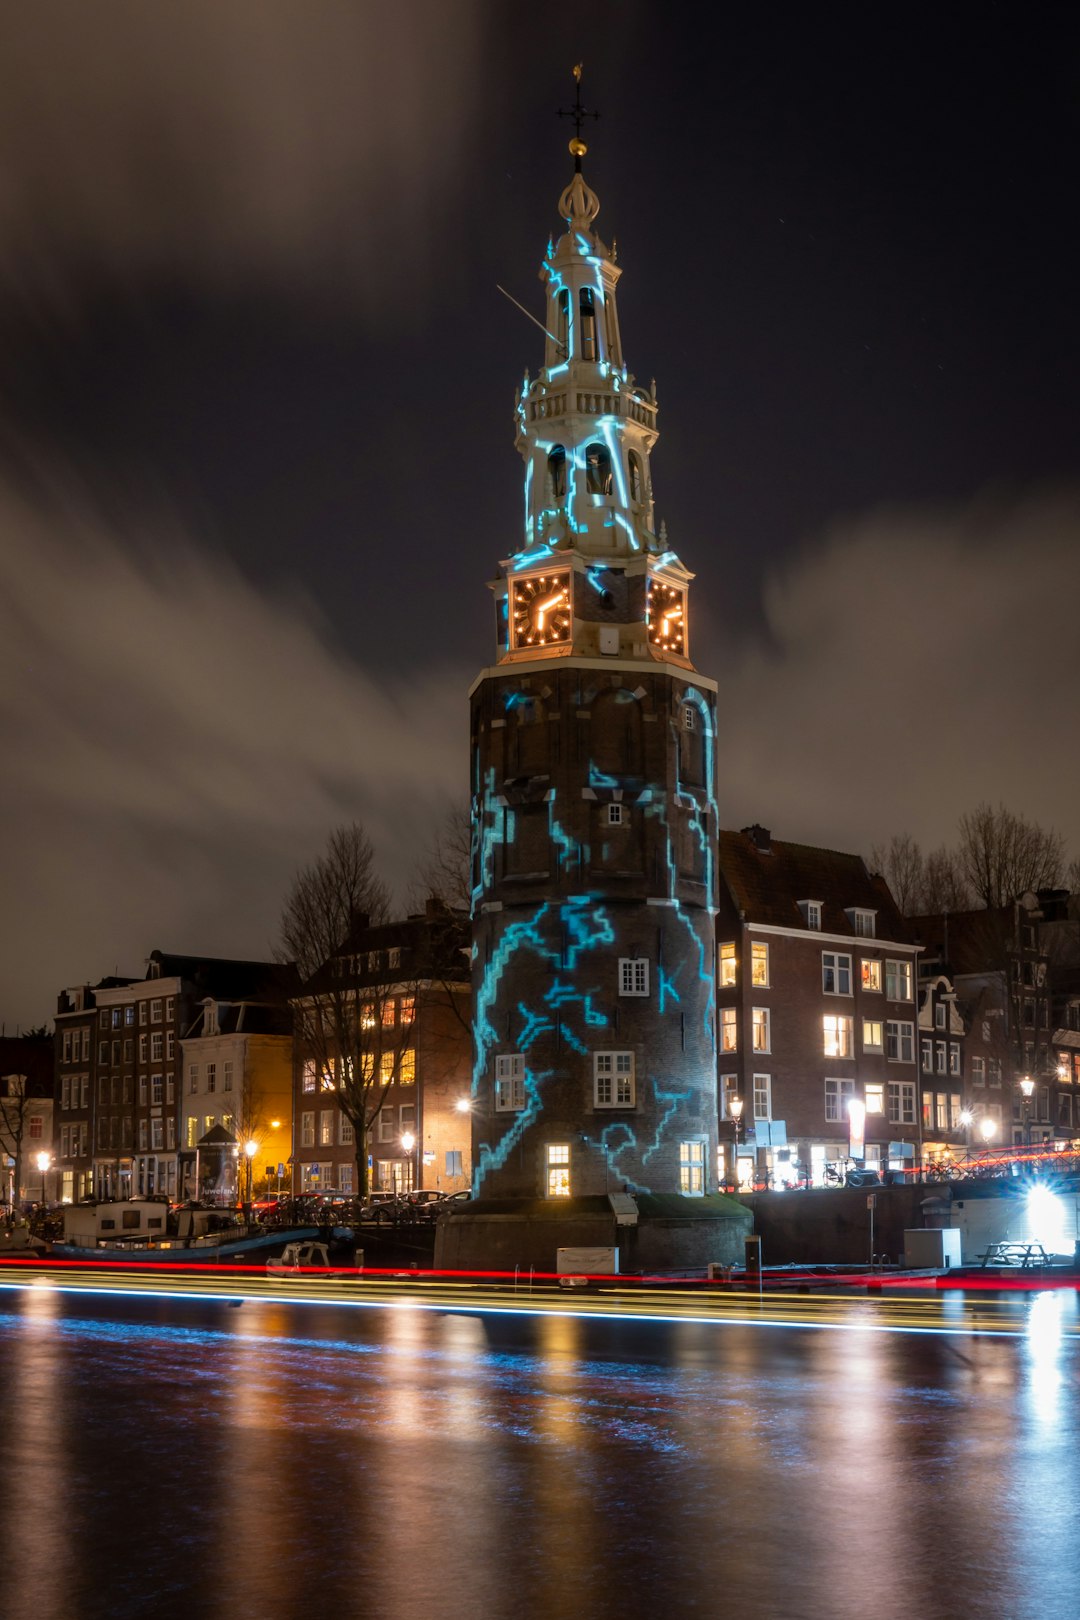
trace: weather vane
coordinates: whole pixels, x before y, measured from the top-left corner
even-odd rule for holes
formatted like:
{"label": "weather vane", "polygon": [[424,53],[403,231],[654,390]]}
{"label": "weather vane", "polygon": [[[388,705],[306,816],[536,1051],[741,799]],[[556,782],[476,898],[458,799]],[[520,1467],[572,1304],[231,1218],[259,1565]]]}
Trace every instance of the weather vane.
{"label": "weather vane", "polygon": [[577,63],[572,70],[576,88],[574,106],[568,109],[559,109],[557,115],[574,121],[575,134],[569,144],[569,149],[575,160],[575,172],[581,172],[581,160],[588,148],[582,137],[582,129],[584,121],[589,118],[598,119],[601,113],[584,108],[581,98],[581,82],[583,63]]}

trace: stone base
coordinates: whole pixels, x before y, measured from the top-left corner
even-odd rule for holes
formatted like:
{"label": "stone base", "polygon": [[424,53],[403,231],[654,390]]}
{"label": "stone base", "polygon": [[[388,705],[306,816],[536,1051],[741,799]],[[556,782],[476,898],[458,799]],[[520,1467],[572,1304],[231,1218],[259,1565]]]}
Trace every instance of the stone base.
{"label": "stone base", "polygon": [[675,1195],[638,1195],[635,1200],[640,1214],[636,1226],[618,1225],[608,1200],[602,1197],[561,1200],[481,1200],[438,1222],[435,1253],[435,1269],[555,1272],[558,1248],[617,1246],[621,1274],[702,1269],[711,1262],[726,1265],[743,1264],[745,1236],[754,1229],[752,1214],[735,1200],[718,1194],[702,1200]]}

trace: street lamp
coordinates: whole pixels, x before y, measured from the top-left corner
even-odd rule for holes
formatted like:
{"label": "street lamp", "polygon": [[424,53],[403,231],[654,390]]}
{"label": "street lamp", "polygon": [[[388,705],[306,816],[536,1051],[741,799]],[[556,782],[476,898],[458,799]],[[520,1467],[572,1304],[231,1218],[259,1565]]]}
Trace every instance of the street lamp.
{"label": "street lamp", "polygon": [[46,1190],[45,1181],[46,1175],[51,1165],[51,1156],[49,1152],[43,1151],[36,1154],[36,1164],[41,1176],[42,1185],[41,1196],[42,1207],[46,1204]]}
{"label": "street lamp", "polygon": [[737,1092],[729,1096],[728,1105],[734,1128],[733,1174],[732,1179],[734,1192],[738,1192],[738,1152],[741,1120],[744,1106],[744,1099]]}
{"label": "street lamp", "polygon": [[472,1106],[471,1098],[463,1096],[457,1099],[454,1105],[455,1110],[463,1114],[467,1114],[471,1112]]}
{"label": "street lamp", "polygon": [[[406,1154],[411,1156],[416,1145],[416,1137],[411,1131],[405,1131],[400,1138],[402,1148]],[[415,1186],[416,1178],[415,1166],[411,1166],[412,1173],[410,1178]]]}
{"label": "street lamp", "polygon": [[258,1143],[254,1139],[250,1138],[244,1142],[244,1151],[246,1158],[246,1204],[249,1210],[252,1203],[253,1160],[258,1148]]}
{"label": "street lamp", "polygon": [[1019,1087],[1022,1094],[1022,1121],[1024,1146],[1030,1146],[1030,1139],[1031,1100],[1036,1084],[1030,1075],[1026,1074],[1019,1079]]}

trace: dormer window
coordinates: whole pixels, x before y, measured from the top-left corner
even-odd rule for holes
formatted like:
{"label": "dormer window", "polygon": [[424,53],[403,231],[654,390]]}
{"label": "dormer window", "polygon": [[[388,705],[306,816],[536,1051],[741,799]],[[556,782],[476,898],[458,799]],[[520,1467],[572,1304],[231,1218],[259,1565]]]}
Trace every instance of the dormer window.
{"label": "dormer window", "polygon": [[822,929],[822,902],[815,900],[803,900],[798,902],[801,911],[802,911],[807,928],[817,931]]}
{"label": "dormer window", "polygon": [[857,936],[873,939],[876,935],[876,911],[853,907],[847,908],[846,914]]}

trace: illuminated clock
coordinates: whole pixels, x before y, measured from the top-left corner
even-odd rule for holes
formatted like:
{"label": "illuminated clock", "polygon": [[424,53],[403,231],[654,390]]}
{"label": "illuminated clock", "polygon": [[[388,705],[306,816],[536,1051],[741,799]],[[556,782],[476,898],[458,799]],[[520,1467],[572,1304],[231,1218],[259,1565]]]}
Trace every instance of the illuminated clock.
{"label": "illuminated clock", "polygon": [[571,631],[570,573],[562,572],[514,578],[511,583],[511,606],[513,630],[513,644],[515,648],[544,646],[569,640]]}
{"label": "illuminated clock", "polygon": [[651,577],[648,584],[648,632],[650,644],[662,651],[686,656],[686,592],[684,588],[666,583]]}

